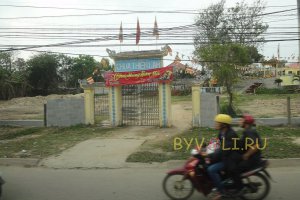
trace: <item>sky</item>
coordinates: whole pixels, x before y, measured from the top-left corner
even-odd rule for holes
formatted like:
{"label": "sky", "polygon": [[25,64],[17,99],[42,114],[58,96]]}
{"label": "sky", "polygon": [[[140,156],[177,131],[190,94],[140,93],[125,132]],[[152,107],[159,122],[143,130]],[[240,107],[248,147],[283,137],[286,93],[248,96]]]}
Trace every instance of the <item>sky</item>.
{"label": "sky", "polygon": [[[81,43],[74,47],[67,46],[35,48],[34,51],[18,51],[16,57],[22,57],[26,59],[40,51],[48,51],[75,54],[84,54],[93,55],[98,61],[103,57],[107,57],[106,48],[117,51],[131,51],[156,49],[160,48],[169,43],[188,43],[188,45],[183,45],[169,44],[173,51],[173,55],[165,58],[164,64],[166,65],[172,62],[177,52],[183,60],[187,60],[191,59],[194,49],[192,37],[181,38],[174,40],[168,37],[168,35],[179,35],[192,33],[185,29],[176,30],[176,28],[168,31],[164,28],[168,28],[191,25],[195,22],[196,15],[196,11],[207,8],[212,3],[218,2],[219,0],[118,0],[23,0],[0,0],[0,49],[13,48],[19,48],[23,45],[44,45],[62,43],[74,41],[78,42],[84,39],[102,39],[96,42]],[[263,20],[269,24],[268,33],[265,40],[277,40],[290,38],[297,39],[298,37],[294,35],[282,35],[274,34],[276,31],[297,32],[297,12],[295,10],[283,13],[271,15],[267,15]],[[266,58],[277,56],[277,49],[280,44],[280,57],[291,62],[295,61],[298,54],[298,41],[275,41],[264,44],[260,51]],[[290,9],[296,9],[297,0],[287,0],[283,1],[275,0],[265,0],[266,8],[265,13]],[[134,34],[138,17],[142,33],[139,47],[135,45],[135,37],[132,36],[130,40],[125,37],[122,46],[117,38],[121,21],[122,21],[124,34]],[[142,35],[145,32],[151,32],[156,16],[159,29],[164,29],[164,32],[160,32],[160,37],[156,42],[155,37]],[[67,15],[88,15],[90,16],[41,17],[43,18],[17,18],[20,17],[33,17]],[[50,7],[56,7],[56,9],[44,8],[10,7],[6,5],[23,6]],[[238,1],[236,0],[227,0],[226,7],[231,7]],[[142,11],[154,11],[152,12],[142,13],[123,11],[119,10]],[[181,13],[162,13],[159,11],[178,11],[179,9]],[[103,39],[108,35],[115,38],[112,40]],[[79,9],[59,9],[57,8],[81,8]],[[244,0],[251,4],[253,0]],[[146,44],[152,44],[152,46],[142,46]],[[192,65],[189,61],[183,61],[188,63]],[[182,13],[184,9],[186,13]]]}

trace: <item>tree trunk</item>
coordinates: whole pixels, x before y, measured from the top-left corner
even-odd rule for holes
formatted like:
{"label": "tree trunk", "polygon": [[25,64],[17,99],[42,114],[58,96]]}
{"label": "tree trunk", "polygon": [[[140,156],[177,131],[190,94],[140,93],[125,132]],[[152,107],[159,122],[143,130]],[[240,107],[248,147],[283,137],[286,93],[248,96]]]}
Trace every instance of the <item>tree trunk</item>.
{"label": "tree trunk", "polygon": [[228,108],[227,110],[229,115],[233,116],[237,115],[236,114],[233,107],[233,94],[231,90],[231,86],[226,82],[226,89],[228,93],[229,97],[229,101]]}

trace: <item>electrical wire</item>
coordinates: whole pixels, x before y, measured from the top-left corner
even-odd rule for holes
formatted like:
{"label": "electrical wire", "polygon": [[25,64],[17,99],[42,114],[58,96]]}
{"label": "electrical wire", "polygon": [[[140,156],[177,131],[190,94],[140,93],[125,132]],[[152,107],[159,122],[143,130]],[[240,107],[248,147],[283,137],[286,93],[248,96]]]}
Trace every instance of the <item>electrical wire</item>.
{"label": "electrical wire", "polygon": [[[0,20],[7,20],[26,19],[32,19],[49,18],[53,18],[72,17],[77,17],[94,16],[98,16],[115,15],[119,15],[138,14],[147,14],[152,13],[171,14],[190,14],[194,15],[197,14],[197,15],[201,13],[196,12],[176,11],[131,11],[129,12],[123,12],[117,13],[119,12],[113,13],[100,13],[80,14],[76,14],[62,15],[58,15],[38,16],[32,16],[12,17],[0,17]],[[270,15],[292,11],[297,10],[297,8],[293,8],[295,9],[288,9],[277,11],[266,13],[256,15],[255,17]],[[226,14],[229,15],[233,15],[231,14]],[[254,16],[250,16],[248,17],[252,17]],[[206,13],[205,13],[203,14],[208,14]]]}
{"label": "electrical wire", "polygon": [[[45,9],[51,9],[68,10],[82,10],[105,11],[131,11],[133,10],[119,9],[104,9],[88,8],[64,7],[45,6],[41,6],[25,5],[21,5],[5,4],[1,4],[0,7],[9,7],[24,8],[28,8]],[[259,7],[262,8],[274,8],[281,7],[279,8],[286,7],[295,7],[298,5],[285,5],[281,6],[275,5],[277,6],[271,6]],[[191,11],[206,10],[207,8],[205,9],[200,9],[194,10],[196,9],[184,10],[177,10],[180,11]],[[248,8],[252,8],[251,6]],[[226,9],[228,9],[227,7]]]}

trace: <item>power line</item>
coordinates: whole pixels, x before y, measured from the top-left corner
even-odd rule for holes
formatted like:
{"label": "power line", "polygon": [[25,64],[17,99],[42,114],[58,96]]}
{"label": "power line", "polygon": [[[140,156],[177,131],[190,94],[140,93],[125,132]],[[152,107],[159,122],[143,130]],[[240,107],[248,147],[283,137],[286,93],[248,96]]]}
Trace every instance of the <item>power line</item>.
{"label": "power line", "polygon": [[[0,20],[7,20],[26,19],[31,19],[48,18],[52,18],[71,17],[75,17],[94,16],[98,16],[115,15],[119,15],[138,14],[155,13],[174,14],[191,14],[195,15],[196,14],[200,14],[200,12],[196,12],[178,11],[132,11],[128,12],[124,12],[118,13],[119,12],[113,13],[101,13],[81,14],[75,14],[63,15],[59,15],[39,16],[33,16],[13,17],[0,17]],[[289,9],[278,11],[260,14],[255,16],[256,17],[269,15],[286,12],[297,10],[297,8],[293,9]],[[208,13],[203,13],[206,14]],[[230,15],[232,14],[227,14]]]}
{"label": "power line", "polygon": [[[74,44],[88,43],[93,42],[105,40],[112,39],[116,38],[118,36],[109,36],[105,37],[89,39],[85,39],[74,41],[67,42],[61,43],[52,44],[46,45],[42,45],[27,47],[17,49],[13,49],[1,50],[0,52],[6,51],[19,50],[31,49],[34,48],[47,47],[62,46]],[[182,29],[192,26],[194,26],[194,24],[190,24],[192,25],[187,25],[175,27],[169,28],[164,28],[164,30]],[[131,33],[133,34],[124,34],[124,37],[132,35],[134,36],[135,34]],[[143,32],[140,34],[147,33],[152,33],[152,30],[151,32],[147,31],[149,32]]]}
{"label": "power line", "polygon": [[174,14],[190,14],[194,15],[199,13],[186,12],[170,11],[159,11],[161,12],[155,11],[148,11],[146,12],[130,12],[122,13],[124,12],[116,13],[100,13],[82,14],[75,14],[61,15],[57,15],[39,16],[31,16],[13,17],[0,17],[0,20],[7,20],[26,19],[32,19],[49,18],[53,18],[72,17],[76,17],[95,16],[99,16],[118,15],[123,15],[138,14],[155,13]]}
{"label": "power line", "polygon": [[[23,47],[17,48],[10,48],[2,50],[0,50],[0,52],[10,51],[14,51],[25,50],[36,48],[53,47],[57,48],[58,47],[74,48],[74,47],[78,48],[97,47],[118,47],[121,45],[119,44],[107,44],[103,45],[64,45],[60,46],[56,45],[34,45],[36,46],[30,45],[19,45]],[[192,42],[185,42],[179,43],[175,42],[172,42],[168,43],[153,43],[143,44],[139,44],[139,46],[155,46],[159,45],[160,46],[168,44],[169,45],[194,45],[194,43]],[[247,41],[244,43],[254,43],[252,42],[263,43],[289,41],[299,41],[300,39],[296,38],[291,38],[293,39],[283,39],[263,40],[251,41],[247,42]],[[122,47],[129,46],[136,46],[136,44],[123,44]],[[209,44],[209,42],[200,42],[200,44]]]}
{"label": "power line", "polygon": [[[112,30],[119,31],[119,27],[113,28],[104,28],[106,27],[100,28],[96,28],[88,27],[90,28],[82,27],[71,28],[65,27],[66,28],[58,27],[18,27],[0,27],[0,30],[35,30],[42,31],[47,30],[52,31],[50,30],[63,31],[68,31],[66,30],[73,31],[83,31],[81,30],[88,31],[96,31],[107,30],[111,31]],[[287,29],[285,28],[292,29],[298,29],[298,27],[296,26],[278,26],[276,27],[270,27],[267,29]],[[136,30],[136,28],[128,28],[124,27],[123,30]],[[146,29],[149,30],[154,28],[147,27],[145,27],[144,30]],[[252,29],[252,27],[248,27],[250,28],[242,28],[245,29]],[[233,28],[236,29],[240,29],[238,26],[237,28]],[[276,20],[279,22],[282,20]],[[223,29],[221,28],[215,28],[218,29]],[[295,19],[297,18],[292,18]],[[164,28],[159,28],[162,29]]]}
{"label": "power line", "polygon": [[[70,7],[65,7],[47,6],[41,6],[25,5],[21,5],[5,4],[1,4],[0,7],[9,7],[24,8],[28,8],[45,9],[50,9],[67,10],[85,10],[102,11],[132,11],[134,10],[124,9],[104,9],[88,8]],[[277,6],[272,6],[260,7],[263,8],[274,8],[281,7],[279,8],[286,7],[295,7],[298,5],[285,5],[281,6],[275,5]],[[206,10],[209,8],[205,8],[201,9],[197,9],[177,10],[178,11],[195,11],[202,10]],[[252,8],[251,6],[248,8]]]}
{"label": "power line", "polygon": [[[70,53],[66,53],[51,51],[35,50],[22,50],[25,51],[35,52],[46,53],[60,54],[69,55],[84,55],[88,56],[103,57],[109,58],[109,56],[105,55],[106,56],[101,55],[89,54],[82,54]],[[229,61],[215,60],[197,60],[198,64],[201,63],[225,63],[223,62],[229,63],[227,62]],[[194,62],[194,60],[190,59],[181,59],[181,61],[190,62]],[[171,59],[163,58],[164,61],[174,61],[174,59]],[[238,64],[241,62],[229,62],[230,63],[234,63]],[[297,62],[286,62],[289,63],[299,63]],[[264,63],[262,62],[255,62],[258,63]],[[186,56],[189,57],[191,56]]]}

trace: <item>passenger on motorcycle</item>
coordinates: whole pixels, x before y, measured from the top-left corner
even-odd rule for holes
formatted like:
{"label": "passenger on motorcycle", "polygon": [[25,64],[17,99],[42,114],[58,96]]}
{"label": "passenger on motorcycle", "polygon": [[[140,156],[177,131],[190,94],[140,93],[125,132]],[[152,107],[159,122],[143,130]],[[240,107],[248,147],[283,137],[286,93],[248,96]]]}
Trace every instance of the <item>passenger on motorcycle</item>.
{"label": "passenger on motorcycle", "polygon": [[220,161],[211,165],[207,168],[207,171],[210,177],[218,191],[218,193],[214,199],[217,200],[221,198],[224,193],[224,191],[220,175],[220,171],[226,169],[229,162],[229,159],[234,151],[235,150],[231,150],[235,147],[234,144],[234,140],[238,139],[238,137],[236,133],[231,127],[232,119],[229,115],[223,114],[218,114],[215,118],[215,128],[220,131],[219,132],[218,138],[219,138],[221,144],[220,153],[221,157]]}
{"label": "passenger on motorcycle", "polygon": [[241,118],[240,122],[240,126],[244,129],[243,134],[239,142],[240,142],[239,147],[241,155],[240,159],[237,163],[236,169],[232,168],[232,175],[231,175],[235,183],[236,187],[238,191],[242,189],[243,188],[243,184],[240,177],[240,174],[251,168],[258,166],[261,160],[261,152],[259,148],[261,144],[261,140],[260,136],[255,127],[255,121],[253,117],[250,115],[246,114]]}

